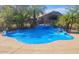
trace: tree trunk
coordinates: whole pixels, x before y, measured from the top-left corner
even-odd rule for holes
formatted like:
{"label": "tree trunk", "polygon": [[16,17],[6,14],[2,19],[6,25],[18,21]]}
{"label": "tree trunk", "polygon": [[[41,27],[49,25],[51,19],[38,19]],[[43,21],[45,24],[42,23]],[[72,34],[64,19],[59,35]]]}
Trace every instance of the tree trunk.
{"label": "tree trunk", "polygon": [[70,22],[66,24],[66,31],[69,32],[70,30],[69,31],[69,26]]}
{"label": "tree trunk", "polygon": [[71,23],[70,30],[71,31],[73,23]]}
{"label": "tree trunk", "polygon": [[34,8],[33,13],[33,18],[36,19],[36,13]]}
{"label": "tree trunk", "polygon": [[70,32],[71,31],[74,21],[73,17],[72,20],[70,28]]}

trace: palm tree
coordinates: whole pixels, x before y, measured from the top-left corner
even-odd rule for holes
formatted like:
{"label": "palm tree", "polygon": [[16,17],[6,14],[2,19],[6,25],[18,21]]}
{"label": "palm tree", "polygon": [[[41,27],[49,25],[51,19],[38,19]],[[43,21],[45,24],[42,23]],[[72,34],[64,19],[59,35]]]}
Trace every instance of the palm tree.
{"label": "palm tree", "polygon": [[14,11],[12,7],[10,6],[3,6],[3,7],[0,13],[1,20],[2,20],[4,24],[2,25],[4,25],[3,28],[4,26],[6,31],[10,26],[11,22],[13,19],[12,19]]}
{"label": "palm tree", "polygon": [[69,8],[67,13],[60,17],[60,19],[58,23],[59,23],[66,28],[67,31],[70,31],[75,23],[77,23],[79,21],[78,17],[79,19],[78,13],[79,15],[79,7],[78,9],[75,5],[74,7]]}

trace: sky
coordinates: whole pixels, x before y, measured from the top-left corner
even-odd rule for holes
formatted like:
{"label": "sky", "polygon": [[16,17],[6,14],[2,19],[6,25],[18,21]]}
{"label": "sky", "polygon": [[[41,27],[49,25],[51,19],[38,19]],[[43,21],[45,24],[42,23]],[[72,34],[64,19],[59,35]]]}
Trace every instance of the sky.
{"label": "sky", "polygon": [[66,5],[46,5],[47,9],[46,7],[45,13],[48,13],[54,11],[58,11],[63,14],[67,13],[66,12],[66,9],[70,6]]}

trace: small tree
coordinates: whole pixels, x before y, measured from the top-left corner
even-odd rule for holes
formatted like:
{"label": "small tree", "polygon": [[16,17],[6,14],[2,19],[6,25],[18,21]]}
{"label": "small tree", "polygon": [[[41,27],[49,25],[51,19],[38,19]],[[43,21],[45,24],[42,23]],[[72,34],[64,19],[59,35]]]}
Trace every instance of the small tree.
{"label": "small tree", "polygon": [[66,31],[70,31],[75,23],[77,23],[79,20],[78,21],[79,17],[78,15],[79,13],[79,8],[78,8],[74,6],[74,7],[69,8],[67,13],[60,17],[59,22],[58,20],[58,24],[60,24],[60,25],[65,27]]}

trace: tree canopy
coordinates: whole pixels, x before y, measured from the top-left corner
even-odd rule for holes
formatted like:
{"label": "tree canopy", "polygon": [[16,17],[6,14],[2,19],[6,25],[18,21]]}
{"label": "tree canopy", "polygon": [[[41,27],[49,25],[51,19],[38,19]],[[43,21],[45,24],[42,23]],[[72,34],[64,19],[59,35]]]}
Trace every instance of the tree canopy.
{"label": "tree canopy", "polygon": [[[26,20],[24,19],[28,20],[28,18],[34,18],[38,17],[40,14],[41,13],[42,14],[44,12],[45,6],[35,5],[7,5],[5,6],[0,6],[2,7],[0,13],[0,23],[4,23],[6,28],[8,28],[12,26],[10,25],[16,24],[17,27],[23,27],[25,22],[24,20]],[[30,20],[31,19],[29,19],[29,20]],[[27,22],[26,21],[26,23],[27,23]]]}
{"label": "tree canopy", "polygon": [[[65,14],[59,18],[58,25],[62,26],[69,30],[71,30],[74,24],[79,24],[79,15],[78,17],[79,13],[79,6],[73,6],[70,8],[68,8],[66,14]],[[77,27],[77,26],[76,25],[76,27]]]}

